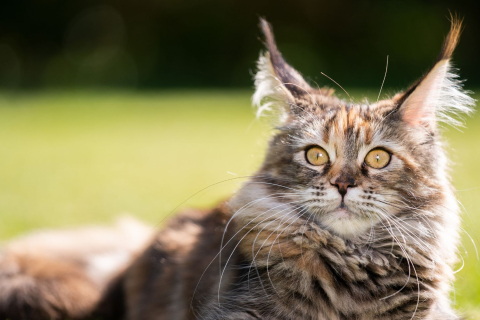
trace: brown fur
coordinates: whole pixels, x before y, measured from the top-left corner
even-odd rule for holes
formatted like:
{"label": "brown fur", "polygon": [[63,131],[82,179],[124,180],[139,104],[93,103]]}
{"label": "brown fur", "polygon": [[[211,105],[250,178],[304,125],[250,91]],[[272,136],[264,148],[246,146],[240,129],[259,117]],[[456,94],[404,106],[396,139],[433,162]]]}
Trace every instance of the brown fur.
{"label": "brown fur", "polygon": [[120,284],[122,280],[121,274],[136,256],[151,240],[152,228],[129,218],[123,218],[113,227],[104,228],[98,227],[71,230],[38,232],[12,241],[0,252],[0,319],[78,319],[90,318],[93,314],[109,318],[116,318],[122,313],[123,291]]}
{"label": "brown fur", "polygon": [[451,59],[454,51],[459,41],[460,36],[462,31],[462,27],[463,19],[461,19],[456,15],[451,15],[451,27],[450,31],[447,36],[442,47],[442,49],[438,58],[437,61],[439,61],[447,59]]}
{"label": "brown fur", "polygon": [[[223,205],[211,211],[186,211],[170,222],[163,231],[159,232],[151,246],[144,253],[129,269],[126,273],[124,287],[127,293],[127,319],[163,320],[172,319],[193,319],[207,300],[215,295],[218,284],[219,265],[218,256],[225,227],[231,216],[227,207]],[[230,244],[223,252],[227,256],[231,251],[234,244]],[[230,240],[234,229],[230,228],[226,233],[226,238]],[[222,258],[222,268],[226,260]]]}
{"label": "brown fur", "polygon": [[[447,112],[469,112],[473,102],[451,76],[448,61],[458,40],[462,24],[453,18],[451,29],[435,67],[411,89],[390,99],[373,104],[358,104],[333,97],[329,89],[312,89],[295,69],[287,64],[278,50],[269,24],[262,19],[261,23],[269,53],[260,57],[256,81],[257,90],[253,99],[261,111],[272,111],[277,117],[277,130],[270,142],[264,162],[258,172],[229,201],[210,211],[191,210],[181,213],[158,233],[145,251],[127,267],[99,282],[89,275],[85,266],[87,260],[68,258],[59,254],[38,256],[32,252],[7,250],[0,265],[0,312],[12,319],[81,318],[89,314],[125,320],[195,319],[218,320],[276,319],[347,320],[394,320],[399,319],[451,320],[458,319],[450,304],[449,296],[458,239],[458,209],[447,173],[447,163],[437,124]],[[390,154],[390,163],[382,169],[369,167],[364,161],[367,152],[380,147]],[[306,160],[305,153],[312,146],[322,147],[329,154],[329,162],[315,167]],[[342,192],[338,180],[347,185]],[[140,246],[131,250],[135,257]]]}
{"label": "brown fur", "polygon": [[100,298],[100,291],[96,284],[87,277],[82,267],[73,263],[43,256],[19,255],[12,255],[2,261],[0,265],[0,291],[2,296],[0,308],[0,319],[57,319],[66,317],[78,319],[88,316]]}

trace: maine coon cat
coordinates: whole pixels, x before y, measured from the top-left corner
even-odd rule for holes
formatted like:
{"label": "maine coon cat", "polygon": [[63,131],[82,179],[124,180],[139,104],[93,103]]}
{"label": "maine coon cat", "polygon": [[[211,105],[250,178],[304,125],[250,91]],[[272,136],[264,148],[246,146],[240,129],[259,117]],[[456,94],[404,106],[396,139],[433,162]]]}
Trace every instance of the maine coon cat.
{"label": "maine coon cat", "polygon": [[[75,256],[31,253],[6,246],[0,266],[0,314],[13,319],[48,319],[101,317],[115,319],[245,319],[365,319],[429,319],[436,320],[457,319],[449,298],[458,241],[459,210],[447,172],[447,159],[442,147],[440,121],[454,126],[460,124],[457,115],[470,113],[475,102],[464,91],[449,62],[461,32],[461,22],[452,18],[452,25],[436,63],[430,71],[407,90],[389,99],[373,103],[363,102],[358,104],[335,97],[332,89],[311,87],[298,72],[286,63],[276,46],[271,28],[265,20],[260,21],[268,51],[259,57],[253,99],[259,114],[270,113],[276,127],[262,167],[231,199],[210,211],[191,210],[181,213],[156,235],[145,250],[141,251],[144,241],[130,250],[133,258],[125,259],[108,276],[109,281],[92,281],[96,271],[86,257],[92,252],[87,250],[81,258]],[[78,295],[78,288],[88,282],[93,294]],[[82,304],[89,296],[91,301]]]}

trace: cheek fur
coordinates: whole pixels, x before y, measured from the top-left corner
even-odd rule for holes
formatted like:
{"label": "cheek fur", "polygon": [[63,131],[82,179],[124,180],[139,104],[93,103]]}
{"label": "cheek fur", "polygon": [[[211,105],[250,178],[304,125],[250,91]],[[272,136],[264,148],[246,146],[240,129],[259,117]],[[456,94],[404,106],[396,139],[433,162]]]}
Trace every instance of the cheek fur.
{"label": "cheek fur", "polygon": [[327,183],[321,183],[317,186],[314,186],[306,189],[304,193],[304,197],[306,205],[310,210],[317,215],[321,215],[331,211],[337,208],[341,203],[342,198],[336,189],[334,189]]}
{"label": "cheek fur", "polygon": [[[415,206],[415,196],[419,193],[418,172],[423,172],[418,160],[411,154],[415,148],[394,135],[387,137],[388,133],[382,132],[382,136],[377,135],[372,143],[367,144],[357,139],[352,140],[345,136],[339,142],[336,135],[332,136],[327,146],[323,141],[306,143],[303,138],[297,138],[298,141],[291,141],[288,134],[282,134],[272,140],[262,171],[270,182],[293,188],[300,191],[299,197],[304,204],[309,217],[313,217],[324,226],[330,225],[339,234],[363,233],[367,228],[383,219],[390,219],[398,213],[400,207]],[[342,202],[342,197],[335,186],[330,185],[330,180],[343,172],[356,180],[356,187],[350,188],[345,197],[344,201],[350,213],[349,219],[338,219],[338,212]],[[385,168],[375,169],[364,165],[362,157],[372,149],[373,144],[383,146],[382,141],[386,141],[384,147],[392,152],[390,162]],[[328,151],[330,162],[324,165],[314,166],[308,163],[305,157],[305,148],[312,144],[319,145]]]}

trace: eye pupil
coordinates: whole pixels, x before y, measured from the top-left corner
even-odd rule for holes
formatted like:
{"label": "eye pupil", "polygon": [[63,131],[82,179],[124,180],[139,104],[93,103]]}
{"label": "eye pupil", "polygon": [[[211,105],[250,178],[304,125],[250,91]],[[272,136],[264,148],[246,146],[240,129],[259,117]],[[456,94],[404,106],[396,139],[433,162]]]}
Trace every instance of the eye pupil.
{"label": "eye pupil", "polygon": [[319,166],[324,164],[328,162],[329,160],[328,154],[327,154],[323,148],[316,146],[310,148],[306,150],[306,159],[308,163],[315,166]]}
{"label": "eye pupil", "polygon": [[365,158],[364,163],[369,166],[376,169],[381,169],[385,167],[389,164],[391,157],[391,155],[386,151],[382,149],[374,149],[369,152]]}

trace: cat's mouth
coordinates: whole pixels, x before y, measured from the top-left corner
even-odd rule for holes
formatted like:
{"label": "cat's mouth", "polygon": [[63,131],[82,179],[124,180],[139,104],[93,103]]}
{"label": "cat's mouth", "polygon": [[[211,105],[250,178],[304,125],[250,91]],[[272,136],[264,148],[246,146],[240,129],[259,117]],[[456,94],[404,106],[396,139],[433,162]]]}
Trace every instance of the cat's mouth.
{"label": "cat's mouth", "polygon": [[352,218],[353,216],[353,212],[350,210],[349,209],[343,200],[340,205],[330,213],[333,213],[336,217],[341,218]]}
{"label": "cat's mouth", "polygon": [[319,216],[319,220],[322,226],[340,236],[345,237],[355,236],[364,232],[371,226],[371,222],[369,219],[365,219],[355,208],[355,203],[348,205],[342,202],[325,214]]}

